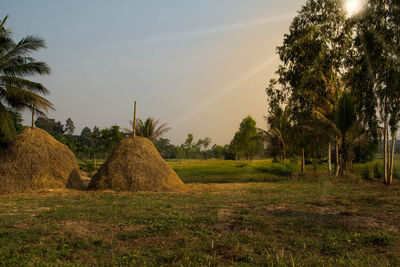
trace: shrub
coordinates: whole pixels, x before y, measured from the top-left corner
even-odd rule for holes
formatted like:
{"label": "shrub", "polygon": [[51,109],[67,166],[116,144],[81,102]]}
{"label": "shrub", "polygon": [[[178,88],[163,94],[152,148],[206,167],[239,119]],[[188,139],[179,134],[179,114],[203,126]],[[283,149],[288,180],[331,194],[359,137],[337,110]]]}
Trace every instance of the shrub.
{"label": "shrub", "polygon": [[372,173],[369,167],[370,166],[365,166],[363,169],[361,174],[362,178],[363,179],[367,181],[371,181],[372,179]]}
{"label": "shrub", "polygon": [[393,178],[398,179],[400,179],[400,168],[399,166],[395,166],[393,170]]}
{"label": "shrub", "polygon": [[381,164],[377,163],[374,166],[374,176],[376,179],[380,179],[383,178],[383,168]]}
{"label": "shrub", "polygon": [[83,161],[80,165],[81,170],[82,170],[89,173],[95,171],[96,169],[96,168],[92,162],[90,161]]}

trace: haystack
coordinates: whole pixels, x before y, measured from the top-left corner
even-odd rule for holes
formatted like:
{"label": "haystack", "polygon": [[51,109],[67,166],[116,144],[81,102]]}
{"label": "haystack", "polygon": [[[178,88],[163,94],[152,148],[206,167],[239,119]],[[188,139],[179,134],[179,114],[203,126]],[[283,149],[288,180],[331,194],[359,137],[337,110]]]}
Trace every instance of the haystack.
{"label": "haystack", "polygon": [[177,175],[171,168],[162,158],[154,146],[152,142],[145,138],[141,137],[134,138],[130,137],[123,140],[117,145],[110,155],[107,160],[99,169],[89,184],[89,188],[96,189],[107,189],[123,191],[163,191],[172,189],[184,184]]}
{"label": "haystack", "polygon": [[73,153],[63,144],[56,140],[44,130],[37,128],[27,128],[13,140],[7,149],[0,156],[0,192],[25,192],[43,189],[62,188],[78,188],[82,187],[77,161]]}

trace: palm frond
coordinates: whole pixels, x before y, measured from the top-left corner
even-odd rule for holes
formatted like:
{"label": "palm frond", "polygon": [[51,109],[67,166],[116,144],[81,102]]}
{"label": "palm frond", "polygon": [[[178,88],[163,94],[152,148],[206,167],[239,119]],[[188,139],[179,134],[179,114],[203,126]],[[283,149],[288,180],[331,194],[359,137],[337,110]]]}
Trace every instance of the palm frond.
{"label": "palm frond", "polygon": [[9,111],[1,104],[0,105],[0,131],[6,139],[11,140],[16,134],[16,130],[14,126],[14,121],[13,117]]}
{"label": "palm frond", "polygon": [[42,48],[46,48],[45,41],[42,39],[38,37],[33,35],[29,35],[16,44],[12,46],[12,50],[11,48],[7,53],[3,55],[3,57],[2,61],[6,61],[7,62],[10,60],[17,58],[22,58],[26,56],[30,53],[37,51]]}
{"label": "palm frond", "polygon": [[6,15],[2,21],[0,23],[0,28],[3,28],[8,18],[8,15]]}
{"label": "palm frond", "polygon": [[336,134],[340,134],[340,131],[336,125],[335,122],[329,119],[321,112],[317,110],[315,110],[314,109],[313,114],[315,117],[316,118],[323,123],[329,126]]}
{"label": "palm frond", "polygon": [[4,66],[0,66],[0,68],[4,74],[8,76],[19,77],[24,77],[36,75],[46,75],[50,74],[51,71],[49,66],[44,62],[32,62],[26,63],[18,62],[18,59],[14,59],[12,60],[16,62],[9,62]]}
{"label": "palm frond", "polygon": [[[0,93],[1,96],[8,105],[14,108],[18,109],[22,109],[26,107],[30,108],[34,106],[37,109],[43,109],[46,113],[49,109],[54,110],[55,109],[52,103],[46,99],[32,92],[17,87],[7,86],[7,90],[2,90]],[[39,111],[38,111],[40,113],[44,113]]]}
{"label": "palm frond", "polygon": [[35,93],[39,93],[44,95],[48,95],[50,93],[48,89],[43,86],[42,84],[30,81],[22,78],[6,76],[1,76],[0,79],[6,85],[4,86],[9,86],[21,88]]}

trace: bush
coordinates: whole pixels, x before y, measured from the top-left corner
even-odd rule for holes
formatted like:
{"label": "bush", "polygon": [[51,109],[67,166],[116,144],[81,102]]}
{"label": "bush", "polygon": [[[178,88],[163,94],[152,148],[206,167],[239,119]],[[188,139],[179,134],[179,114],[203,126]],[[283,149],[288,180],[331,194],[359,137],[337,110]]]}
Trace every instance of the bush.
{"label": "bush", "polygon": [[362,178],[363,179],[367,181],[371,181],[373,180],[372,175],[372,173],[369,167],[370,166],[365,166],[363,169],[361,174]]}
{"label": "bush", "polygon": [[400,168],[399,166],[395,166],[393,170],[393,178],[398,179],[400,179]]}
{"label": "bush", "polygon": [[383,178],[383,168],[381,164],[377,163],[374,166],[374,176],[376,179],[380,179]]}
{"label": "bush", "polygon": [[92,162],[90,161],[83,161],[80,165],[81,170],[82,170],[89,173],[95,171],[96,169],[96,168]]}

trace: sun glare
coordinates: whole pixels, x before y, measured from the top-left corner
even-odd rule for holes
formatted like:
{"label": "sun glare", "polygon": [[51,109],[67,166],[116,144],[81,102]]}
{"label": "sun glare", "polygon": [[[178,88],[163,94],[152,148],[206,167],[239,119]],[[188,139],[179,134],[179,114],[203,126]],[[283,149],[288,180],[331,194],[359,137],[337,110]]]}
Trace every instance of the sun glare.
{"label": "sun glare", "polygon": [[346,10],[348,18],[354,15],[358,12],[359,12],[362,7],[362,3],[361,0],[346,0],[345,5]]}

